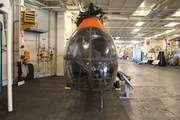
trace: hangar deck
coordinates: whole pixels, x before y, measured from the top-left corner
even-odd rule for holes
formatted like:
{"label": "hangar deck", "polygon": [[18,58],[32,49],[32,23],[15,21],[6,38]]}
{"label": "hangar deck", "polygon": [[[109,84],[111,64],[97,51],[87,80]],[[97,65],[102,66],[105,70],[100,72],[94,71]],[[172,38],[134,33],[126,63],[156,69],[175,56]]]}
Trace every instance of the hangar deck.
{"label": "hangar deck", "polygon": [[7,112],[7,94],[6,87],[3,88],[3,92],[0,96],[0,119],[3,120],[180,120],[180,81],[179,77],[180,67],[178,66],[171,66],[161,67],[150,65],[138,65],[133,62],[125,61],[119,61],[119,67],[118,69],[131,77],[132,83],[135,89],[131,90],[134,100],[127,100],[119,99],[119,95],[118,92],[111,88],[104,92],[104,109],[100,109],[100,93],[84,93],[74,90],[66,90],[64,89],[66,82],[65,77],[52,77],[40,78],[31,80],[27,80],[25,84],[18,87],[13,85],[13,95],[14,111],[10,113]]}

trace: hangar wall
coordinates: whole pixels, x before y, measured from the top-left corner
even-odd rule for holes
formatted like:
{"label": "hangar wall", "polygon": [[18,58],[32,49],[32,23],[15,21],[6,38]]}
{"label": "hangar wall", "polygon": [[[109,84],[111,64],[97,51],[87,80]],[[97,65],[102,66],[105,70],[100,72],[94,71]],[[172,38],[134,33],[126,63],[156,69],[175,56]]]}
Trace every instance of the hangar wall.
{"label": "hangar wall", "polygon": [[[20,36],[22,37],[22,40],[18,40],[15,38],[16,40],[17,41],[13,44],[17,44],[22,43],[24,46],[24,48],[19,48],[21,46],[16,45],[17,49],[13,51],[15,53],[15,57],[17,58],[13,64],[15,70],[13,78],[13,81],[17,75],[17,62],[21,55],[22,53],[23,55],[25,50],[30,52],[30,58],[27,62],[30,64],[33,64],[34,68],[34,78],[49,76],[56,75],[64,75],[63,64],[64,47],[65,47],[67,41],[74,30],[76,28],[74,22],[70,16],[69,18],[69,13],[65,11],[63,12],[55,12],[43,9],[40,9],[36,6],[25,4],[26,8],[27,9],[35,11],[37,15],[36,20],[38,24],[38,25],[37,29],[45,31],[47,31],[43,33],[39,33],[35,31],[29,31],[25,30],[20,32]],[[8,84],[7,83],[7,71],[6,67],[7,65],[6,60],[7,62],[6,53],[6,45],[5,30],[3,30],[3,40],[4,46],[2,55],[3,57],[3,70],[2,68],[3,74],[3,86]],[[16,37],[18,33],[17,30],[18,22],[15,22],[15,37]],[[0,22],[1,20],[4,24],[4,16],[0,14]],[[38,55],[43,52],[43,58],[40,58]],[[50,54],[53,54],[52,61],[50,58]],[[17,54],[17,53],[18,48],[20,50],[19,54]],[[14,21],[18,19],[14,18]],[[15,13],[17,12],[16,10]]]}
{"label": "hangar wall", "polygon": [[[35,30],[34,32],[30,31],[30,32],[25,30],[24,33],[24,43],[26,50],[30,51],[30,58],[28,61],[34,65],[34,77],[36,78],[41,77],[54,75],[55,73],[54,60],[54,56],[53,58],[50,62],[49,59],[50,58],[43,58],[41,59],[38,55],[42,53],[43,53],[43,56],[49,56],[49,52],[51,51],[50,47],[54,47],[55,40],[54,35],[55,37],[55,13],[51,11],[39,9],[38,8],[31,5],[25,4],[26,8],[31,10],[36,11],[37,17],[36,16],[36,21],[38,24],[38,25],[37,29],[44,30],[48,32],[42,33],[37,33]],[[49,31],[52,34],[48,34]],[[54,55],[54,51],[53,49],[53,53]]]}

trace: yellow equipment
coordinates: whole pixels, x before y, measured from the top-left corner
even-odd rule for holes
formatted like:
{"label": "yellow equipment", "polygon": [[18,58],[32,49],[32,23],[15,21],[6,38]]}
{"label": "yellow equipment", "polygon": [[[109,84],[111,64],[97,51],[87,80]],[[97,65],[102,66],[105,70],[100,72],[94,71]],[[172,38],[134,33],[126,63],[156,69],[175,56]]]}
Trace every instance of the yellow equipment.
{"label": "yellow equipment", "polygon": [[37,22],[35,22],[35,18],[37,15],[36,16],[35,11],[28,10],[24,10],[22,11],[21,12],[21,17],[22,25],[21,29],[24,30],[33,26],[37,27]]}
{"label": "yellow equipment", "polygon": [[24,51],[25,58],[28,59],[30,58],[30,51]]}

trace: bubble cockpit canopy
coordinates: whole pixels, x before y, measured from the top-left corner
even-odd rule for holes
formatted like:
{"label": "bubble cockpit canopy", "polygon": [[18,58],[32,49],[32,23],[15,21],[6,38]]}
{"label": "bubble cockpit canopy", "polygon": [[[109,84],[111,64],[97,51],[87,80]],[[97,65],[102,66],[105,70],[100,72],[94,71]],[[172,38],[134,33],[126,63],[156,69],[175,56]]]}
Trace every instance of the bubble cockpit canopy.
{"label": "bubble cockpit canopy", "polygon": [[[113,39],[106,30],[102,28],[102,24],[99,22],[99,18],[95,16],[89,16],[83,19],[83,21],[77,29],[72,35],[66,47],[65,58],[64,56],[65,62],[65,75],[67,76],[68,82],[67,82],[70,86],[82,91],[100,91],[106,88],[111,85],[114,81],[116,77],[117,69],[117,60],[116,47]],[[90,22],[88,22],[92,20],[94,23]],[[97,24],[96,22],[97,19]]]}

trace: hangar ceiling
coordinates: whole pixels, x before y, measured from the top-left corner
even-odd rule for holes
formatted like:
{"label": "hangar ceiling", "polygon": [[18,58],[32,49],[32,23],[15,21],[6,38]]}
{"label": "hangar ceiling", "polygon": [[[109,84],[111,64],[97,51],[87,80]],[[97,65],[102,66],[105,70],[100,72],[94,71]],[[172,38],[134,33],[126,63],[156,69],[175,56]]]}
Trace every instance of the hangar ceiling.
{"label": "hangar ceiling", "polygon": [[63,10],[72,11],[75,15],[79,11],[83,11],[83,7],[89,3],[91,2],[102,8],[106,14],[104,15],[108,17],[108,19],[105,25],[109,31],[109,32],[115,39],[117,43],[125,44],[130,43],[133,41],[141,41],[147,39],[153,40],[157,40],[168,39],[168,40],[173,39],[175,40],[180,37],[180,0],[25,0],[25,2],[39,6],[41,8],[47,9],[51,9],[54,11],[65,11]]}

